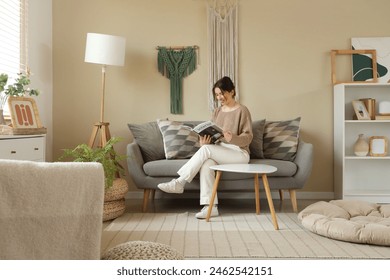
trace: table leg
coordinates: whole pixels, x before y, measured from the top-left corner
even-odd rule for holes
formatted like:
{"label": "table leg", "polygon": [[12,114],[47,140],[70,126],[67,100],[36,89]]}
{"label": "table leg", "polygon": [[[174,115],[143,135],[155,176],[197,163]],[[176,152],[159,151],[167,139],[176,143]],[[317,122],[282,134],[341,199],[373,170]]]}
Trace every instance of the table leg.
{"label": "table leg", "polygon": [[266,193],[267,199],[269,206],[273,223],[275,230],[279,230],[277,220],[274,207],[272,198],[268,182],[267,176],[266,174],[262,174],[262,178],[264,186],[264,188]]}
{"label": "table leg", "polygon": [[254,179],[255,185],[254,183],[255,192],[255,196],[256,210],[256,214],[259,215],[260,213],[260,206],[259,189],[259,180],[258,175],[256,172]]}
{"label": "table leg", "polygon": [[214,204],[215,197],[216,195],[219,182],[220,179],[222,174],[222,171],[218,171],[220,170],[216,171],[216,176],[213,188],[211,199],[209,205],[208,211],[206,219],[207,222],[209,222],[210,214],[211,216],[212,207]]}

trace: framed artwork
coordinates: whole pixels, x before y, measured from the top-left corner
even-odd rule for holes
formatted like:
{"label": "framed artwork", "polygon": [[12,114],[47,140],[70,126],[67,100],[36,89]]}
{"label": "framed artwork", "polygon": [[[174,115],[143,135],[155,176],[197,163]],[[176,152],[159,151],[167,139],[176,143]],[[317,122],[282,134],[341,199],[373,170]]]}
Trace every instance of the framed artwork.
{"label": "framed artwork", "polygon": [[359,100],[353,100],[352,103],[354,110],[358,120],[370,120],[371,118],[367,110],[367,109],[364,104],[363,101]]}
{"label": "framed artwork", "polygon": [[388,145],[388,141],[386,137],[384,136],[371,136],[369,140],[369,152],[370,156],[386,156],[387,154]]}
{"label": "framed artwork", "polygon": [[35,100],[33,98],[23,97],[12,97],[12,96],[8,98],[9,111],[10,110],[11,121],[13,128],[40,128],[42,127],[38,111]]}
{"label": "framed artwork", "polygon": [[[374,49],[366,49],[362,50],[331,50],[331,74],[332,84],[345,83],[350,83],[357,82],[361,83],[364,82],[368,83],[373,82],[377,82],[377,75],[374,73],[377,73],[377,63],[376,61],[377,57],[376,50]],[[371,75],[371,79],[360,81],[356,81],[352,79],[352,81],[341,81],[337,80],[336,71],[336,56],[339,55],[352,55],[352,61],[355,55],[359,55],[370,58],[370,62],[367,68],[368,70]],[[368,57],[371,56],[371,58]]]}
{"label": "framed artwork", "polygon": [[351,38],[352,50],[373,49],[376,51],[376,67],[375,71],[373,66],[374,62],[372,58],[366,54],[354,54],[352,58],[352,69],[353,81],[372,81],[373,79],[377,79],[379,83],[387,83],[390,79],[390,37],[365,37],[361,38]]}

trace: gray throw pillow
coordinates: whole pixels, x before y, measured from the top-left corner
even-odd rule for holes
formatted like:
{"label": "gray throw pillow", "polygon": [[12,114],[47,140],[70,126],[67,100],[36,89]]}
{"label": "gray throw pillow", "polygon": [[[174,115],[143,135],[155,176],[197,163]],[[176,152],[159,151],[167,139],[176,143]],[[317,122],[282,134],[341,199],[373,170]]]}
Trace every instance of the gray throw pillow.
{"label": "gray throw pillow", "polygon": [[250,151],[250,157],[256,159],[262,159],[264,158],[263,149],[263,137],[265,126],[265,124],[266,120],[264,119],[262,120],[257,120],[252,122],[252,126],[253,138],[251,143],[249,147]]}
{"label": "gray throw pillow", "polygon": [[163,138],[165,154],[166,159],[184,159],[192,157],[200,147],[198,137],[196,133],[192,131],[191,127],[187,126],[180,122],[175,121],[163,120],[158,120],[157,123],[160,129]]}
{"label": "gray throw pillow", "polygon": [[299,135],[299,127],[301,118],[299,117],[293,120],[281,121],[267,121],[265,125],[264,138],[263,136],[264,157],[268,159],[274,159],[292,161],[295,159],[298,145]]}
{"label": "gray throw pillow", "polygon": [[163,159],[165,158],[163,139],[157,123],[155,122],[150,122],[142,124],[128,124],[129,129],[140,148],[144,161],[146,162]]}

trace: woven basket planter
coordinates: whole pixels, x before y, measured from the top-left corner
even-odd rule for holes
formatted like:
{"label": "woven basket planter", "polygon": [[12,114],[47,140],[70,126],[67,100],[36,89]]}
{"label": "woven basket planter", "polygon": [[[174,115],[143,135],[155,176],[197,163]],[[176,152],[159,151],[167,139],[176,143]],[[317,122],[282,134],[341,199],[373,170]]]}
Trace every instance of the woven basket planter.
{"label": "woven basket planter", "polygon": [[103,213],[103,219],[104,223],[106,221],[112,220],[122,215],[125,211],[126,207],[124,198],[121,198],[123,199],[112,201],[104,202]]}
{"label": "woven basket planter", "polygon": [[113,185],[108,189],[105,191],[104,200],[105,202],[117,200],[124,198],[125,195],[128,191],[128,186],[126,180],[125,180],[121,178],[118,178],[113,181]]}
{"label": "woven basket planter", "polygon": [[105,191],[104,201],[103,214],[103,221],[108,221],[116,218],[120,216],[124,213],[126,208],[124,195],[128,192],[128,186],[126,180],[119,178],[114,180],[112,187]]}

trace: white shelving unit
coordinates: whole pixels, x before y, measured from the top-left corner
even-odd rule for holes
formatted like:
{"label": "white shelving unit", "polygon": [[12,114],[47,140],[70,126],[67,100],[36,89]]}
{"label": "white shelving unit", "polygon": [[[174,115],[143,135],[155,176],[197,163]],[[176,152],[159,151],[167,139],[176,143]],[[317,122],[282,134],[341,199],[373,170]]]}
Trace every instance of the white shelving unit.
{"label": "white shelving unit", "polygon": [[387,156],[379,157],[359,157],[354,155],[353,148],[354,144],[357,139],[359,134],[364,134],[366,141],[372,136],[386,136],[390,142],[390,120],[353,120],[354,112],[352,104],[352,100],[356,100],[364,98],[374,98],[376,101],[376,112],[378,112],[378,103],[381,101],[390,101],[390,84],[351,83],[349,84],[339,84],[334,86],[334,179],[335,195],[337,199],[350,199],[361,200],[378,203],[390,203],[390,152]]}

